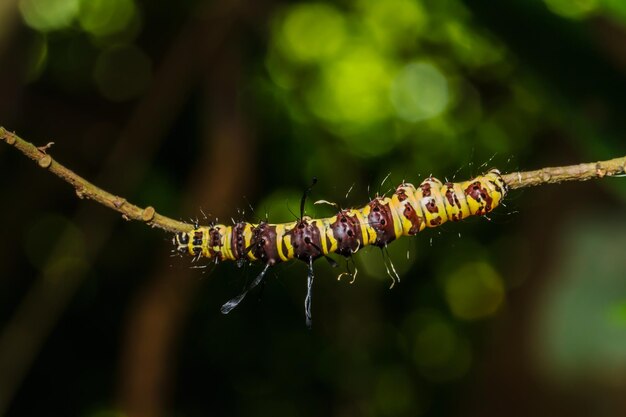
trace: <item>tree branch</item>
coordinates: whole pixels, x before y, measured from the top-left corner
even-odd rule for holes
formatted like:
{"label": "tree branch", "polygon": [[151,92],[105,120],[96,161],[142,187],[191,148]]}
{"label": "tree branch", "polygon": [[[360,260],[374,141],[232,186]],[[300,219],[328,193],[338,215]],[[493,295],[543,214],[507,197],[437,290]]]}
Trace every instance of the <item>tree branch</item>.
{"label": "tree branch", "polygon": [[56,161],[47,153],[48,145],[41,147],[37,147],[0,126],[0,139],[15,147],[25,155],[36,162],[40,167],[48,170],[73,186],[78,197],[82,199],[91,199],[122,214],[124,219],[141,221],[153,227],[157,227],[170,232],[188,232],[195,227],[191,224],[172,219],[157,213],[153,207],[149,206],[142,208],[127,202],[124,198],[112,194],[96,186]]}
{"label": "tree branch", "polygon": [[[191,224],[175,220],[159,214],[150,206],[144,208],[131,204],[123,198],[112,194],[96,186],[54,160],[46,151],[50,144],[39,148],[0,126],[0,139],[15,147],[28,157],[37,162],[39,166],[50,171],[74,187],[78,197],[91,199],[122,214],[124,219],[141,221],[153,227],[157,227],[170,232],[187,232],[195,227]],[[626,173],[626,156],[609,160],[561,167],[550,167],[532,171],[503,174],[503,181],[512,189],[571,181],[585,181],[591,179],[618,175]]]}
{"label": "tree branch", "polygon": [[511,189],[515,189],[547,184],[553,184],[568,181],[584,181],[592,179],[618,175],[626,173],[626,156],[604,161],[559,167],[549,167],[533,171],[509,173],[502,176],[503,180]]}

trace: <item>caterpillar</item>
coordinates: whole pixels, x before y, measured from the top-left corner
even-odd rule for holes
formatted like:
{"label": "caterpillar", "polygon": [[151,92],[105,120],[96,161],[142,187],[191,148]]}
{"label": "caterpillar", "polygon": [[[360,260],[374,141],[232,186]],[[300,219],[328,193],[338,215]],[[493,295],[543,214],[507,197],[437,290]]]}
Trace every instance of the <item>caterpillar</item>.
{"label": "caterpillar", "polygon": [[[186,253],[196,258],[204,257],[215,261],[258,262],[265,264],[263,269],[241,294],[224,304],[221,309],[222,313],[227,314],[240,303],[249,291],[261,283],[269,268],[278,263],[296,259],[308,264],[307,293],[305,300],[305,314],[307,326],[311,326],[311,296],[314,277],[313,262],[323,256],[336,267],[336,262],[327,254],[335,253],[348,258],[365,246],[372,245],[385,249],[389,243],[403,236],[412,236],[428,227],[437,227],[448,221],[459,221],[470,216],[484,216],[496,208],[502,201],[508,190],[499,170],[493,169],[483,175],[461,183],[442,182],[436,178],[428,177],[417,187],[405,182],[399,185],[391,197],[376,197],[362,208],[340,209],[336,215],[327,218],[313,219],[304,215],[305,200],[311,188],[304,192],[300,207],[300,217],[297,221],[279,224],[238,222],[231,226],[220,224],[205,226],[195,225],[193,230],[176,234],[173,239],[176,251],[181,254]],[[391,268],[386,264],[388,274],[392,277],[392,286],[399,277],[391,263]],[[347,273],[355,276],[357,271]]]}

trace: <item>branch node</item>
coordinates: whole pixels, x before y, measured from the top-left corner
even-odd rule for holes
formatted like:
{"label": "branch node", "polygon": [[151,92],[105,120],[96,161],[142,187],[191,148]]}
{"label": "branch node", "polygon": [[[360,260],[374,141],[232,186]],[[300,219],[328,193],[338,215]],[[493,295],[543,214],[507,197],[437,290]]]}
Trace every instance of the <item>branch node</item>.
{"label": "branch node", "polygon": [[6,129],[2,128],[0,128],[0,137],[4,138],[8,145],[14,145],[16,141],[15,135],[10,132],[6,131]]}
{"label": "branch node", "polygon": [[131,221],[133,219],[129,218],[129,216],[128,215],[124,213],[123,215],[122,213],[122,218],[127,221]]}
{"label": "branch node", "polygon": [[542,181],[547,182],[549,182],[551,178],[552,177],[550,173],[545,170],[542,170],[541,175],[541,177]]}
{"label": "branch node", "polygon": [[86,197],[85,194],[85,190],[82,188],[76,188],[75,192],[78,198],[83,199]]}
{"label": "branch node", "polygon": [[118,197],[113,201],[113,205],[118,209],[119,209],[126,203],[126,199]]}
{"label": "branch node", "polygon": [[46,155],[41,158],[38,161],[39,166],[43,168],[48,168],[51,164],[52,163],[52,159],[50,155]]}
{"label": "branch node", "polygon": [[596,165],[596,174],[599,178],[603,178],[607,173],[606,169],[602,168],[602,164],[599,162],[597,162]]}
{"label": "branch node", "polygon": [[52,142],[48,142],[47,144],[43,146],[37,147],[38,150],[43,153],[46,154],[48,149],[49,149],[56,143]]}
{"label": "branch node", "polygon": [[142,220],[145,222],[149,222],[154,218],[155,214],[156,213],[154,208],[151,206],[149,206],[145,208],[142,213]]}

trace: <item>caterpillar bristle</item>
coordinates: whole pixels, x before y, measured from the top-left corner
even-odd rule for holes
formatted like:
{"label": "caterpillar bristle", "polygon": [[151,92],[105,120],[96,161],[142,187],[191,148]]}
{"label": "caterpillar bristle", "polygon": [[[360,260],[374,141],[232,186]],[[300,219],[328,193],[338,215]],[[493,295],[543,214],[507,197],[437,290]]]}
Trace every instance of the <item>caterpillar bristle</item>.
{"label": "caterpillar bristle", "polygon": [[[437,227],[448,221],[460,221],[470,216],[485,216],[500,205],[508,190],[499,170],[493,169],[485,174],[464,182],[443,182],[429,175],[418,187],[403,181],[390,197],[378,195],[362,208],[340,209],[338,205],[324,200],[318,200],[314,204],[330,204],[338,209],[338,214],[329,218],[314,219],[305,215],[305,203],[317,179],[304,191],[300,203],[300,217],[289,223],[274,224],[264,221],[258,223],[236,222],[231,226],[219,224],[218,219],[206,226],[200,226],[195,220],[194,228],[186,233],[179,233],[174,236],[173,241],[176,253],[188,253],[193,256],[193,262],[203,257],[219,262],[233,260],[240,266],[247,261],[265,263],[264,270],[243,293],[231,300],[222,307],[222,312],[227,313],[243,300],[245,294],[261,282],[269,266],[295,259],[307,262],[309,268],[305,312],[307,323],[311,321],[310,303],[313,279],[313,262],[323,256],[333,265],[337,263],[327,256],[333,252],[348,258],[365,246],[373,245],[381,248],[387,273],[392,279],[392,287],[401,280],[386,251],[387,245],[401,236],[412,236],[427,228]],[[353,283],[357,272],[341,273],[338,278],[350,274]],[[381,185],[389,178],[387,174]]]}

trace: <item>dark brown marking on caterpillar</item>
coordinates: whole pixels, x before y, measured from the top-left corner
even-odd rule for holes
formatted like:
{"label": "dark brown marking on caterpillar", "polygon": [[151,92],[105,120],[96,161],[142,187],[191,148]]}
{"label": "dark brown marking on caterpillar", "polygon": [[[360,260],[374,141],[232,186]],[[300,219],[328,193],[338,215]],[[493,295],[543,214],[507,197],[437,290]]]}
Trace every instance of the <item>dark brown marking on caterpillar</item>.
{"label": "dark brown marking on caterpillar", "polygon": [[321,249],[322,245],[321,241],[320,232],[317,226],[317,220],[310,222],[305,218],[299,220],[293,228],[285,233],[291,236],[291,242],[295,256],[295,258],[306,261],[319,258],[323,254]]}
{"label": "dark brown marking on caterpillar", "polygon": [[272,265],[280,261],[276,244],[276,226],[263,222],[253,229],[253,238],[254,246],[252,250],[255,257],[259,259],[264,263]]}
{"label": "dark brown marking on caterpillar", "polygon": [[430,221],[431,226],[438,226],[442,224],[442,218],[440,217],[436,217]]}
{"label": "dark brown marking on caterpillar", "polygon": [[383,247],[396,239],[394,228],[394,220],[389,203],[385,204],[381,198],[376,198],[369,203],[370,211],[368,218],[369,225],[376,231],[376,239],[373,244],[376,246]]}
{"label": "dark brown marking on caterpillar", "polygon": [[406,194],[405,190],[402,187],[405,185],[403,184],[397,188],[395,193],[398,197],[398,200],[401,202],[405,201],[408,197]]}
{"label": "dark brown marking on caterpillar", "polygon": [[421,229],[422,219],[417,213],[414,207],[413,207],[410,202],[405,204],[404,210],[402,215],[409,220],[411,224],[411,227],[408,232],[409,235],[414,235],[418,233]]}
{"label": "dark brown marking on caterpillar", "polygon": [[223,258],[222,251],[219,249],[214,249],[222,247],[221,240],[222,236],[218,228],[213,227],[209,229],[209,236],[208,249],[211,257],[216,257],[220,262]]}
{"label": "dark brown marking on caterpillar", "polygon": [[358,218],[354,215],[350,215],[350,210],[341,210],[337,216],[335,221],[330,226],[333,235],[337,242],[337,253],[343,256],[350,256],[358,250],[363,244],[363,238]]}
{"label": "dark brown marking on caterpillar", "polygon": [[247,224],[243,222],[239,222],[234,225],[232,232],[231,239],[231,245],[234,258],[238,260],[244,257],[245,245],[244,237],[243,232]]}
{"label": "dark brown marking on caterpillar", "polygon": [[[453,189],[454,184],[448,182],[444,185],[447,187],[445,195],[449,205],[457,208],[461,207],[457,196]],[[455,213],[454,212],[449,219],[456,222],[462,220],[462,212],[460,212],[460,216]]]}
{"label": "dark brown marking on caterpillar", "polygon": [[465,191],[465,193],[478,202],[484,201],[485,203],[476,214],[479,215],[484,215],[492,210],[492,202],[493,202],[488,190],[482,186],[480,181],[474,181]]}

